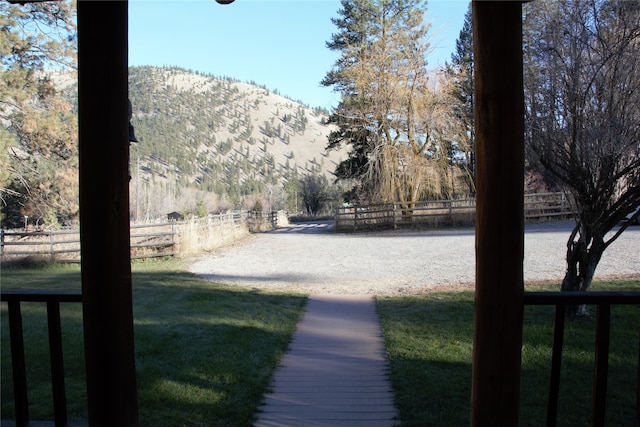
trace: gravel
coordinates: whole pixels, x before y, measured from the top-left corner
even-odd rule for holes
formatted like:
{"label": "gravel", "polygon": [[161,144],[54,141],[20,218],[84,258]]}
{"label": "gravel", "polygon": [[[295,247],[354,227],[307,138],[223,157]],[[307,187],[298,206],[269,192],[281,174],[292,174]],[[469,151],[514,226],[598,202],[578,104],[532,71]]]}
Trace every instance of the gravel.
{"label": "gravel", "polygon": [[[475,234],[473,228],[420,231],[391,231],[349,234],[333,232],[331,222],[295,224],[267,233],[253,234],[229,246],[199,256],[190,266],[190,271],[209,280],[260,289],[276,289],[320,294],[397,294],[423,292],[433,289],[472,286],[475,279]],[[524,276],[527,283],[541,281],[561,282],[565,269],[566,243],[572,228],[573,222],[554,222],[527,225],[525,232]],[[630,277],[640,277],[640,226],[631,226],[606,250],[596,270],[596,279]]]}

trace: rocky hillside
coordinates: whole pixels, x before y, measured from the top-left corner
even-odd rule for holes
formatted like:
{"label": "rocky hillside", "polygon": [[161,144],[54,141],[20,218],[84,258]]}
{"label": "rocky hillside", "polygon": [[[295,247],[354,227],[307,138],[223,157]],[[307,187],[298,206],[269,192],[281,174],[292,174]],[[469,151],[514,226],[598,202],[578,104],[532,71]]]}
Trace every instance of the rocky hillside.
{"label": "rocky hillside", "polygon": [[131,146],[132,173],[139,172],[142,179],[162,179],[175,180],[209,191],[232,194],[252,194],[265,185],[279,186],[292,177],[318,173],[329,176],[345,153],[325,152],[330,127],[324,125],[328,112],[310,108],[256,85],[239,82],[229,78],[223,79],[175,68],[133,67],[130,71],[130,96],[133,107],[133,123],[139,143]]}
{"label": "rocky hillside", "polygon": [[[255,84],[240,82],[232,78],[222,78],[177,68],[162,68],[146,66],[129,68],[129,94],[132,105],[132,122],[138,142],[132,144],[130,149],[132,184],[132,201],[139,205],[153,199],[178,199],[179,193],[197,192],[197,198],[204,199],[203,194],[214,194],[218,200],[229,200],[228,207],[239,207],[244,197],[250,195],[266,196],[281,193],[286,183],[311,174],[323,174],[332,183],[332,173],[339,162],[347,157],[345,152],[325,151],[330,127],[324,124],[328,117],[328,111],[311,108]],[[54,78],[72,100],[76,99],[75,75],[54,73]],[[159,212],[185,209],[183,201],[174,200],[150,210]]]}

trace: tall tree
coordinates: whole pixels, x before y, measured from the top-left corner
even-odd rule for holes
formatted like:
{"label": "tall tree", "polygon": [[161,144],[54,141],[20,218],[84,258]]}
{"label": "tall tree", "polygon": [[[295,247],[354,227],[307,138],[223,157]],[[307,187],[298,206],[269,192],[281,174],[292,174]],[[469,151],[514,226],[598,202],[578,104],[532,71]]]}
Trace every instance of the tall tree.
{"label": "tall tree", "polygon": [[427,157],[424,150],[428,140],[423,124],[418,118],[427,92],[427,55],[430,49],[428,41],[428,27],[424,23],[426,2],[419,0],[342,0],[342,9],[338,12],[340,17],[332,20],[339,30],[326,44],[329,49],[339,51],[341,56],[322,82],[341,94],[341,101],[329,120],[339,126],[329,137],[329,149],[345,145],[351,145],[349,158],[336,167],[337,179],[358,179],[357,191],[359,201],[376,202],[400,202],[408,204],[429,194],[432,186],[429,182],[431,174],[425,173]]}
{"label": "tall tree", "polygon": [[71,219],[77,215],[77,120],[70,104],[57,93],[47,70],[73,68],[75,64],[76,45],[74,20],[75,6],[69,1],[17,4],[0,3],[0,55],[2,66],[0,73],[0,117],[6,125],[0,137],[3,148],[0,157],[4,172],[0,178],[0,200],[5,223],[12,225],[22,224],[25,215],[40,223],[57,224],[59,220]]}
{"label": "tall tree", "polygon": [[456,41],[456,47],[451,56],[451,63],[446,65],[447,75],[452,80],[450,84],[452,95],[456,101],[453,108],[454,116],[460,123],[463,129],[456,146],[457,152],[461,154],[464,160],[458,163],[465,172],[464,176],[467,180],[470,194],[475,194],[475,148],[474,125],[474,73],[473,40],[471,2],[465,15],[463,26]]}
{"label": "tall tree", "polygon": [[576,223],[567,243],[567,269],[561,289],[571,291],[589,289],[597,266],[605,250],[626,229],[627,223],[614,230],[620,221],[640,203],[640,65],[640,4],[636,2],[599,0],[570,0],[564,1],[540,0],[526,5],[525,28],[525,67],[526,117],[528,124],[527,139],[530,159],[539,161],[558,181],[575,203]]}

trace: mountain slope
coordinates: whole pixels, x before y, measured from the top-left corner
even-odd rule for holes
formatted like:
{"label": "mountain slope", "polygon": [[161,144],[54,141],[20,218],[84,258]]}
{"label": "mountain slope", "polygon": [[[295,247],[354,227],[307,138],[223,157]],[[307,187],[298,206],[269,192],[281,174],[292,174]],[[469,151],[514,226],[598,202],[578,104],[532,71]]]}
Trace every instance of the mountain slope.
{"label": "mountain slope", "polygon": [[203,190],[235,196],[259,192],[267,185],[280,186],[291,177],[315,173],[330,175],[339,161],[346,155],[339,152],[325,152],[327,137],[331,129],[324,124],[328,112],[309,108],[256,85],[204,75],[176,68],[131,67],[129,80],[130,96],[133,107],[133,123],[139,143],[131,145],[132,170],[133,174],[139,172],[143,180],[176,180],[183,184],[195,186]]}

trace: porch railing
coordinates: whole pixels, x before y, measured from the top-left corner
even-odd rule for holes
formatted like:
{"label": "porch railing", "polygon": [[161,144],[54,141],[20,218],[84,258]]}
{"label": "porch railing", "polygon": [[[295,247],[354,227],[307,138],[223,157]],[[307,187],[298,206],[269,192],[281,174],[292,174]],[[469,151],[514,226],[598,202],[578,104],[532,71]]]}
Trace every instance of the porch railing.
{"label": "porch railing", "polygon": [[[553,427],[557,425],[557,417],[561,367],[564,333],[564,325],[567,306],[582,305],[597,305],[594,374],[592,397],[591,427],[605,426],[605,414],[607,387],[610,329],[611,305],[640,305],[640,292],[524,292],[524,305],[552,305],[556,307],[555,313],[554,332],[552,348],[551,369],[547,410],[547,427]],[[640,423],[640,348],[639,346],[638,365],[638,376],[636,384],[636,420]]]}
{"label": "porch railing", "polygon": [[[547,410],[547,427],[554,427],[557,423],[557,416],[565,319],[567,306],[587,304],[597,306],[594,373],[591,424],[594,427],[604,426],[607,388],[611,305],[640,305],[640,292],[524,292],[524,305],[552,305],[556,306],[551,363],[551,370]],[[60,302],[82,302],[81,291],[22,291],[2,290],[0,294],[0,300],[8,303],[8,311],[12,360],[16,427],[25,427],[29,425],[29,418],[21,307],[21,302],[41,302],[47,304],[48,325],[54,408],[54,422],[56,427],[67,426],[67,415],[60,315]],[[638,376],[636,388],[636,410],[640,422],[640,349],[639,347],[638,364]]]}
{"label": "porch railing", "polygon": [[21,308],[21,302],[37,302],[46,303],[47,307],[48,328],[54,413],[54,427],[64,427],[68,425],[64,372],[60,311],[60,303],[67,302],[82,302],[82,296],[80,291],[25,291],[3,290],[0,294],[0,301],[8,303],[8,320],[9,324],[13,379],[15,414],[15,427],[25,427],[29,425],[29,412],[24,344]]}

